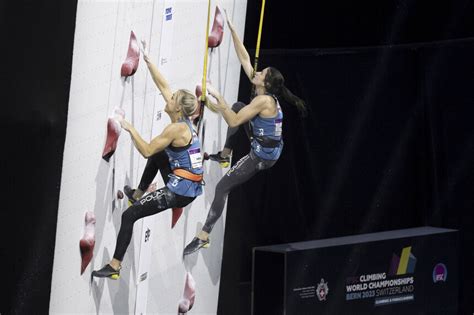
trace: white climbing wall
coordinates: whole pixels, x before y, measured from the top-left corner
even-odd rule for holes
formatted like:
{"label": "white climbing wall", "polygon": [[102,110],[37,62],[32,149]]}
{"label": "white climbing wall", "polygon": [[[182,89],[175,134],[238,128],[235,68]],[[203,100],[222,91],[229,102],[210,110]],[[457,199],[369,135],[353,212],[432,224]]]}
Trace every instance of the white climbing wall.
{"label": "white climbing wall", "polygon": [[[146,161],[134,147],[127,132],[122,131],[114,154],[108,163],[101,158],[105,142],[107,121],[116,107],[125,110],[125,118],[133,124],[145,140],[152,140],[170,120],[163,111],[164,102],[153,82],[142,58],[134,76],[125,80],[120,75],[120,69],[128,50],[130,31],[134,31],[138,39],[146,39],[150,50],[150,57],[166,77],[173,91],[184,87],[193,91],[202,78],[207,8],[207,0],[101,0],[78,0],[72,74],[58,216],[50,305],[50,314],[74,313],[79,314],[177,314],[178,302],[183,293],[186,271],[190,271],[196,282],[196,298],[194,306],[188,314],[216,314],[218,300],[225,216],[217,223],[211,236],[211,247],[182,260],[182,250],[202,226],[213,198],[215,186],[225,171],[215,164],[204,163],[206,185],[203,194],[185,209],[175,227],[171,230],[171,209],[135,223],[132,241],[125,255],[119,280],[101,279],[90,280],[91,272],[109,262],[114,252],[122,212],[127,208],[127,202],[116,198],[118,188],[122,191],[125,184],[137,186]],[[223,43],[209,54],[209,78],[230,104],[237,100],[240,65],[235,54],[227,25],[225,25]],[[204,117],[205,137],[202,151],[215,152],[223,147],[225,139],[226,124],[221,117],[207,110]],[[94,256],[82,276],[80,273],[81,261],[79,242],[84,233],[84,218],[86,211],[94,212],[96,219]],[[247,0],[211,0],[211,28],[216,5],[228,12],[243,38]],[[140,257],[149,256],[146,280],[140,281],[143,276],[139,271]],[[146,233],[151,245],[148,255],[141,243]],[[171,9],[171,24],[164,20],[167,7]],[[158,187],[164,186],[159,174],[155,179]]]}

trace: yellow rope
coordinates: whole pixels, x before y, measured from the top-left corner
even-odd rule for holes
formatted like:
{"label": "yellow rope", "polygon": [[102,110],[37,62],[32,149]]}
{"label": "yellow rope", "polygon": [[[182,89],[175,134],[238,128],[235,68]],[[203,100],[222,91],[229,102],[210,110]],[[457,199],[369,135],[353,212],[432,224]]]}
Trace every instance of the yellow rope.
{"label": "yellow rope", "polygon": [[208,0],[208,13],[206,29],[205,44],[204,66],[203,70],[202,85],[202,90],[201,101],[204,102],[206,98],[206,84],[207,72],[208,52],[208,38],[209,34],[210,16],[210,10],[211,2],[212,1]]}
{"label": "yellow rope", "polygon": [[256,48],[255,60],[254,65],[254,75],[257,71],[258,62],[260,46],[261,36],[263,25],[264,12],[265,4],[265,0],[263,0],[262,3],[260,18],[258,34]]}

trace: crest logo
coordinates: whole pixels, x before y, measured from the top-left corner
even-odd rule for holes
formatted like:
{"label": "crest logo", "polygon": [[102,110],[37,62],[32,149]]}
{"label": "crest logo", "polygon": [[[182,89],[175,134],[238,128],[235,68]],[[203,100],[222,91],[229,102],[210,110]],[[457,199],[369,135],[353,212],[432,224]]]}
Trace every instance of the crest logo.
{"label": "crest logo", "polygon": [[326,281],[325,283],[323,277],[317,287],[317,296],[320,302],[326,300],[329,290],[327,283]]}

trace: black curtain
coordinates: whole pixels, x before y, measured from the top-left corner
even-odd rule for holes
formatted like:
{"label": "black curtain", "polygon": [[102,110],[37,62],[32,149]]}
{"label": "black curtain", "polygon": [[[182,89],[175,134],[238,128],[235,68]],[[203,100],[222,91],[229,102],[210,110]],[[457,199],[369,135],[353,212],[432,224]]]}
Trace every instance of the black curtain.
{"label": "black curtain", "polygon": [[429,131],[426,139],[429,144],[432,167],[429,174],[433,185],[432,195],[430,196],[432,207],[427,210],[424,220],[425,224],[458,229],[460,230],[460,296],[461,314],[467,314],[472,313],[474,306],[474,275],[472,267],[474,263],[474,257],[472,249],[474,245],[473,215],[474,205],[474,126],[473,122],[474,112],[474,61],[472,57],[474,53],[474,40],[458,42],[421,49],[419,59],[423,59],[422,68],[424,77],[423,88]]}
{"label": "black curtain", "polygon": [[0,314],[48,314],[54,253],[59,196],[69,94],[76,10],[77,1],[0,1],[0,37],[2,41],[0,52],[0,86],[2,98],[0,132],[2,136],[1,172],[2,186],[2,206],[0,217],[2,223],[0,247],[0,270],[2,274],[0,306]]}
{"label": "black curtain", "polygon": [[[270,50],[261,52],[262,68],[272,65],[284,74],[288,88],[305,100],[310,110],[308,118],[300,118],[295,108],[282,101],[284,112],[284,151],[278,163],[268,171],[262,172],[230,194],[228,205],[218,314],[250,314],[251,263],[252,247],[274,244],[325,238],[427,225],[461,229],[463,266],[460,274],[466,275],[461,287],[463,311],[472,309],[472,271],[467,267],[474,261],[470,251],[472,247],[472,218],[474,165],[474,129],[471,122],[474,93],[472,88],[474,63],[469,57],[474,54],[474,40],[433,44],[333,50]],[[241,134],[240,145],[234,152],[233,164],[248,151],[249,145],[245,136]],[[243,74],[239,100],[249,100],[250,85]]]}

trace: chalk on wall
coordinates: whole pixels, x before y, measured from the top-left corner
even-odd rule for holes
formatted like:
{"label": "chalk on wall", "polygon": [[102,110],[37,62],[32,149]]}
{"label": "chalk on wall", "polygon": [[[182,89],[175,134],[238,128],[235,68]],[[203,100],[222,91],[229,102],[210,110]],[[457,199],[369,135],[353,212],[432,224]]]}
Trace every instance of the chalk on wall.
{"label": "chalk on wall", "polygon": [[138,67],[140,55],[140,51],[137,39],[133,31],[131,31],[129,45],[128,49],[127,56],[121,67],[121,76],[128,77],[128,76],[132,76],[136,71]]}

